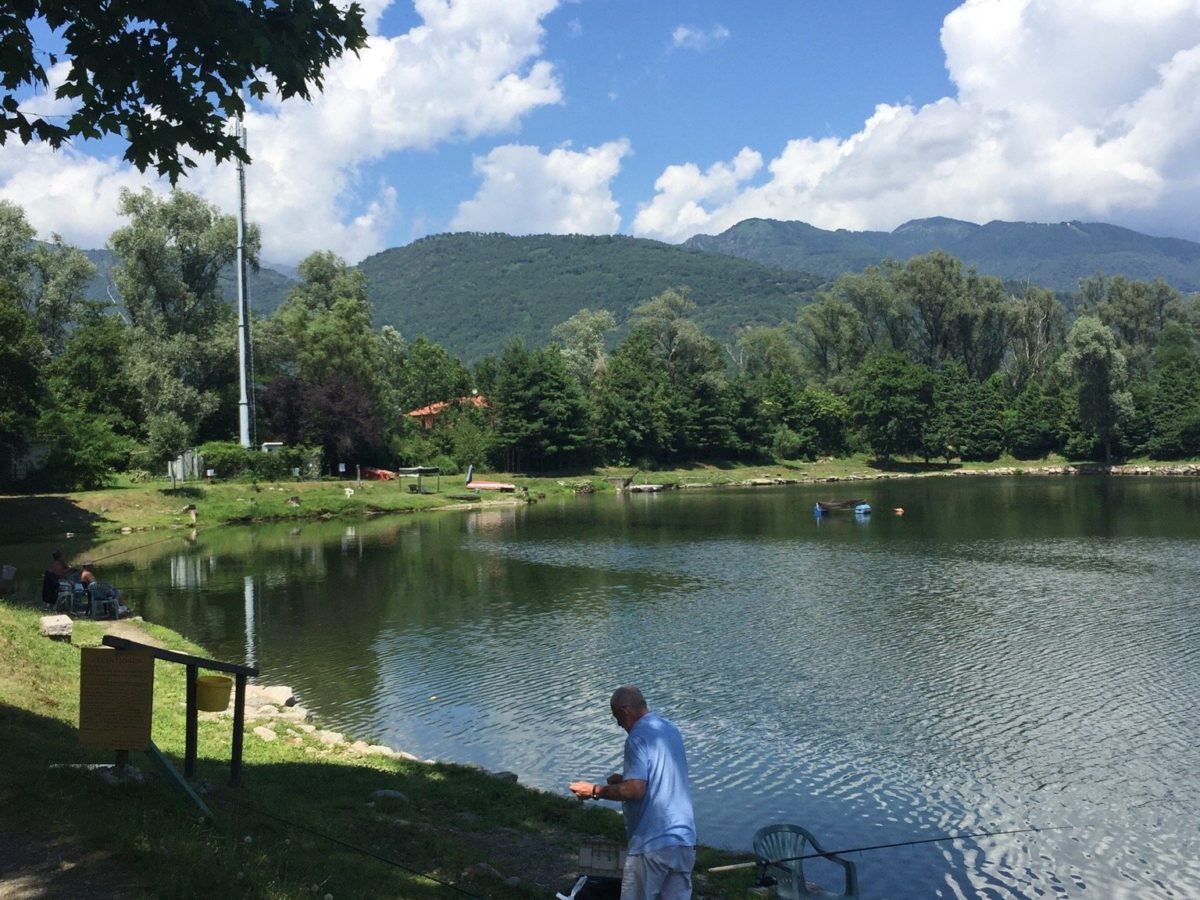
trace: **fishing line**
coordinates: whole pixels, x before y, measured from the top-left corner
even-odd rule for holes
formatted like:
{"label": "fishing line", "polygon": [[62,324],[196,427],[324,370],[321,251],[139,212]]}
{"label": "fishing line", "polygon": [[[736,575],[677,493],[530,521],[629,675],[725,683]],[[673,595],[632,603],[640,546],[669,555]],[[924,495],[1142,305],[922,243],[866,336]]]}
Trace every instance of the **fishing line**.
{"label": "fishing line", "polygon": [[407,866],[398,861],[303,824],[293,821],[260,808],[214,794],[211,799],[231,806],[267,817],[292,828],[309,834],[381,862],[454,891],[473,900],[487,900],[482,897],[427,873]]}
{"label": "fishing line", "polygon": [[92,558],[92,562],[98,562],[113,558],[128,553],[148,548],[172,540],[181,539],[179,535],[171,535],[171,536],[155,541],[128,548],[105,556]]}
{"label": "fishing line", "polygon": [[709,868],[708,872],[722,872],[762,865],[775,865],[787,862],[808,860],[885,849],[912,846],[930,843],[1026,833],[1035,833],[1075,829],[1076,825],[1037,827],[999,831],[949,835],[932,838],[834,850],[772,860],[763,860]]}
{"label": "fishing line", "polygon": [[949,835],[933,838],[876,845],[837,850],[781,859],[772,862],[784,862],[805,860],[830,856],[909,846],[946,841],[960,840],[1025,833],[1037,833],[1045,831],[1070,830],[1078,827],[1073,825],[1038,828],[1029,828],[999,831]]}

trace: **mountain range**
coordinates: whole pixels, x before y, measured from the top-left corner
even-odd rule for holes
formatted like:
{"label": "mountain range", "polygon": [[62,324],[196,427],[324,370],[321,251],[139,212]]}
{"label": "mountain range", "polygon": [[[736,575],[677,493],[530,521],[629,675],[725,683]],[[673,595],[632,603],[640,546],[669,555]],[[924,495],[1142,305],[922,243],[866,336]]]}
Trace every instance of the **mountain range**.
{"label": "mountain range", "polygon": [[983,225],[941,217],[908,221],[890,232],[870,231],[824,230],[802,222],[746,219],[718,235],[696,235],[683,246],[833,278],[847,271],[857,272],[886,258],[903,260],[938,249],[944,250],[980,272],[1014,283],[1030,283],[1065,293],[1077,291],[1079,280],[1099,272],[1147,281],[1161,278],[1184,293],[1200,291],[1200,244],[1182,239],[1152,237],[1114,225],[1074,221],[1051,224],[993,221]]}
{"label": "mountain range", "polygon": [[[468,363],[499,352],[515,337],[537,347],[550,341],[552,328],[582,308],[607,309],[623,324],[633,308],[671,287],[687,287],[697,306],[694,317],[701,327],[722,342],[730,341],[738,328],[794,320],[798,307],[814,299],[821,286],[845,272],[858,272],[889,257],[902,261],[935,249],[946,250],[983,274],[999,276],[1015,290],[1027,282],[1068,294],[1077,291],[1079,279],[1101,272],[1141,280],[1163,279],[1184,293],[1200,291],[1200,244],[1182,239],[1152,237],[1109,224],[1074,222],[1047,224],[992,221],[984,225],[938,217],[909,221],[890,232],[825,230],[800,222],[748,219],[717,235],[697,235],[680,246],[625,236],[578,236],[459,233],[432,236],[369,256],[359,265],[366,276],[376,325],[392,325],[408,340],[423,334]],[[271,314],[295,283],[294,275],[265,266],[248,281],[252,308],[260,317]],[[88,294],[100,300],[116,292],[111,281],[112,253],[87,251],[99,269]],[[223,294],[232,301],[237,291],[231,266],[222,275]]]}
{"label": "mountain range", "polygon": [[686,287],[697,306],[693,318],[706,331],[724,342],[740,326],[771,325],[794,318],[798,307],[812,299],[824,278],[650,240],[619,236],[512,236],[504,234],[456,233],[430,237],[368,257],[360,265],[367,277],[376,324],[394,324],[407,339],[423,334],[469,362],[500,351],[514,338],[522,338],[529,347],[548,344],[553,327],[583,308],[607,309],[623,324],[633,308],[669,288]]}

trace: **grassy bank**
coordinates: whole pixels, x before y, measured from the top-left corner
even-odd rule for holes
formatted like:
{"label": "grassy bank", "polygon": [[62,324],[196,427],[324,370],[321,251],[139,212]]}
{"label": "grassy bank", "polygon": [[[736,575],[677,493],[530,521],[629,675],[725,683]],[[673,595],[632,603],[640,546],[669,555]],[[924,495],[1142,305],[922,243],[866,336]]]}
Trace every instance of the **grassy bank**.
{"label": "grassy bank", "polygon": [[[347,743],[332,745],[301,722],[247,718],[242,788],[227,788],[232,721],[227,716],[202,714],[199,736],[200,774],[216,821],[204,821],[197,808],[140,753],[132,761],[150,776],[142,783],[109,784],[82,763],[112,763],[112,755],[78,748],[79,646],[98,644],[109,623],[76,622],[73,643],[52,642],[38,634],[39,611],[0,602],[0,847],[0,881],[14,882],[27,868],[53,897],[71,895],[75,876],[90,897],[299,897],[512,898],[545,897],[570,887],[582,841],[589,837],[621,838],[620,819],[613,811],[502,781],[473,769],[368,753]],[[184,735],[184,667],[159,661],[156,666],[153,740],[181,769]],[[744,897],[749,876],[700,876],[697,897]],[[139,623],[147,638],[179,651],[204,655],[203,651],[165,629]],[[729,861],[730,855],[704,849],[699,867]],[[402,796],[371,803],[377,790],[399,791]],[[253,730],[268,727],[276,737],[267,741]]]}

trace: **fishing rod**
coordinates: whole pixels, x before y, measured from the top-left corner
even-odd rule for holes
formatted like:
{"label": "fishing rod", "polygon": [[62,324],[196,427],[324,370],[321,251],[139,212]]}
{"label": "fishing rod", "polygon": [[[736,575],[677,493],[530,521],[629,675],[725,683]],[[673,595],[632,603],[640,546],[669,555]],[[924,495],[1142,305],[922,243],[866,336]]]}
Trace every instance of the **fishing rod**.
{"label": "fishing rod", "polygon": [[171,540],[182,539],[180,535],[176,534],[159,540],[131,547],[100,557],[95,557],[90,560],[93,562],[99,562],[132,552],[154,546]]}
{"label": "fishing rod", "polygon": [[818,852],[803,855],[772,860],[763,860],[713,867],[706,870],[711,873],[717,873],[749,868],[760,865],[768,866],[787,862],[808,860],[869,851],[918,845],[922,844],[1034,832],[1044,832],[1074,829],[1076,825],[1040,827],[940,836],[940,837]]}

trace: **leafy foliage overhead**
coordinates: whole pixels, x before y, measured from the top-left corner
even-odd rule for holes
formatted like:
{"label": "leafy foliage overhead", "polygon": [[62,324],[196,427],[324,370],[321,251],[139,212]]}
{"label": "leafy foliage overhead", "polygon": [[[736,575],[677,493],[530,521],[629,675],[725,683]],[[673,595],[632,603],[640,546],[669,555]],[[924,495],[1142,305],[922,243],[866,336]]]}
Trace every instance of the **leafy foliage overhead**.
{"label": "leafy foliage overhead", "polygon": [[[346,50],[357,51],[367,41],[360,4],[352,2],[344,11],[332,0],[207,0],[200,2],[145,2],[137,0],[15,0],[0,6],[0,145],[12,133],[26,143],[36,139],[57,147],[72,138],[122,134],[129,143],[124,157],[142,171],[152,166],[174,183],[194,162],[180,148],[214,154],[218,160],[245,156],[237,137],[226,128],[226,121],[244,112],[243,88],[261,100],[273,87],[282,98],[307,97],[322,85],[321,70]],[[67,71],[54,96],[75,101],[74,110],[61,125],[21,106],[18,93],[49,87],[46,67],[59,63],[58,53],[45,53],[33,36],[40,22],[62,39]]]}
{"label": "leafy foliage overhead", "polygon": [[982,225],[940,217],[908,221],[891,232],[824,230],[802,222],[750,218],[717,235],[696,235],[683,246],[833,278],[843,273],[860,271],[889,257],[903,261],[939,249],[958,257],[966,267],[1009,281],[1033,283],[1056,291],[1076,291],[1080,280],[1099,272],[1147,280],[1161,278],[1182,292],[1200,291],[1200,244],[1182,239],[1152,237],[1114,225],[1073,221],[1051,224],[993,221]]}
{"label": "leafy foliage overhead", "polygon": [[609,310],[623,326],[633,308],[671,287],[687,287],[697,307],[694,318],[704,330],[724,343],[731,340],[734,328],[777,323],[794,317],[798,306],[809,300],[821,280],[806,274],[771,269],[759,264],[691,251],[655,241],[616,236],[530,236],[460,233],[431,237],[369,257],[360,264],[369,282],[376,323],[395,325],[407,338],[423,334],[469,362],[501,351],[512,338],[520,338],[532,347],[549,343],[553,327],[585,308]]}

